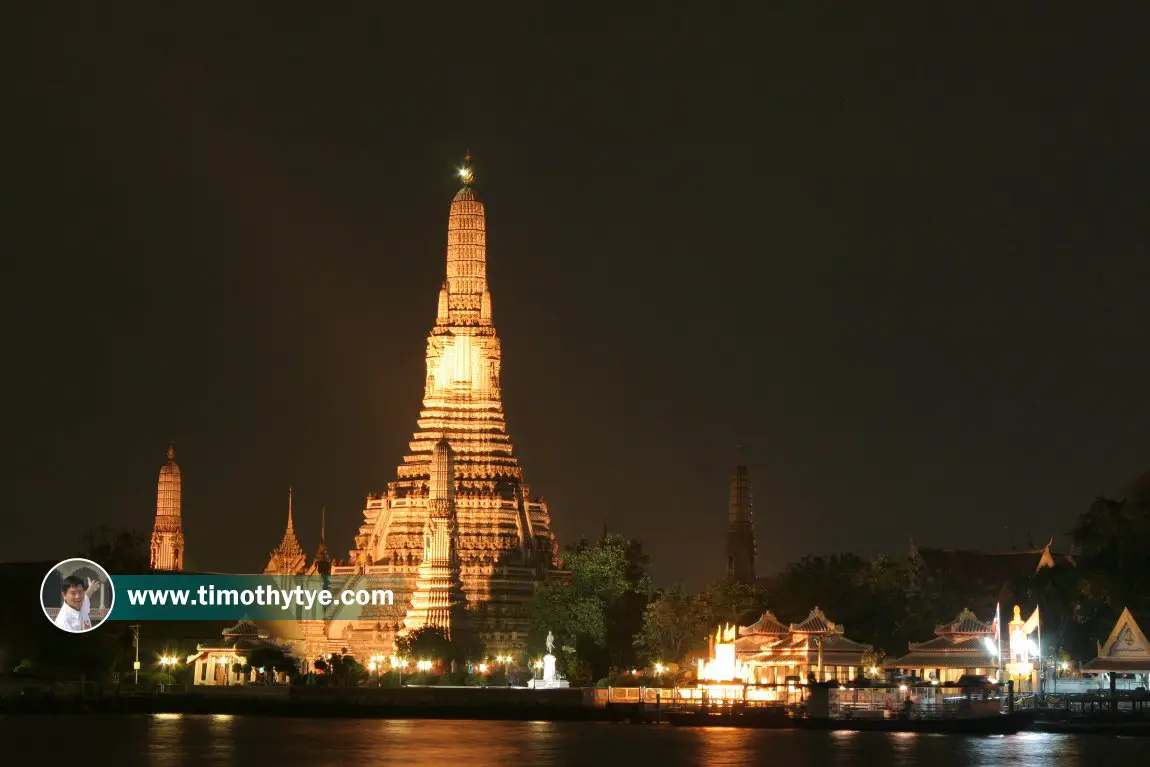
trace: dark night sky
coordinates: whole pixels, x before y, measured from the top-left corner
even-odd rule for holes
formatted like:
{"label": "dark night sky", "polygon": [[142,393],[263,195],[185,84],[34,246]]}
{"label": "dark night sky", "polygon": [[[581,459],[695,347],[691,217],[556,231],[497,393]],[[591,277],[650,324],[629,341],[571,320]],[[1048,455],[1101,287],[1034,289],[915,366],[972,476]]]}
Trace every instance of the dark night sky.
{"label": "dark night sky", "polygon": [[183,472],[189,568],[257,570],[282,534],[289,482],[305,549],[315,550],[320,504],[327,504],[332,548],[349,548],[367,491],[383,489],[403,455],[422,396],[425,337],[435,313],[454,167],[470,147],[489,220],[489,266],[510,431],[532,487],[547,498],[562,542],[609,527],[642,539],[654,557],[656,579],[697,587],[722,573],[727,482],[740,442],[752,474],[762,570],[810,552],[903,553],[910,532],[920,544],[996,548],[1064,534],[1096,494],[1113,493],[1150,461],[1146,62],[1132,19],[979,10],[881,15],[865,4],[769,11],[735,7],[595,13],[587,4],[440,3],[423,19],[385,10],[293,11],[284,4],[222,13],[138,7],[130,12],[77,3],[75,8],[9,7],[2,28],[4,421],[0,560],[64,558],[83,530],[100,523],[150,530],[157,471],[173,436]]}

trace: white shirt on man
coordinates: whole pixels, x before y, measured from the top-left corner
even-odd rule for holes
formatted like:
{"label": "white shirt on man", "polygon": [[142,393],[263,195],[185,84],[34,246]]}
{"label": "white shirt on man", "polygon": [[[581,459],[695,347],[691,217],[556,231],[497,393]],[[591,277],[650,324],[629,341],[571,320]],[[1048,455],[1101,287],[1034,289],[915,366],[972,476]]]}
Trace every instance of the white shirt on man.
{"label": "white shirt on man", "polygon": [[90,605],[89,598],[85,595],[81,609],[77,610],[63,602],[55,620],[56,625],[66,631],[73,632],[81,632],[91,628],[90,611]]}

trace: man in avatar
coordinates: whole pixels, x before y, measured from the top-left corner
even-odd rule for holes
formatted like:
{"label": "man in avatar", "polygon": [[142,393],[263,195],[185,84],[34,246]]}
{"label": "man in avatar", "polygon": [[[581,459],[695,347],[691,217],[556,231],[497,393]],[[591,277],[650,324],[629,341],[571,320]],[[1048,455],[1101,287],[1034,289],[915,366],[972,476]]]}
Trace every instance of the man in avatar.
{"label": "man in avatar", "polygon": [[86,588],[83,581],[79,577],[72,575],[62,579],[61,594],[61,605],[60,610],[55,620],[56,625],[65,631],[74,632],[83,632],[93,627],[90,616],[90,595],[95,593],[101,586],[100,580],[89,579]]}

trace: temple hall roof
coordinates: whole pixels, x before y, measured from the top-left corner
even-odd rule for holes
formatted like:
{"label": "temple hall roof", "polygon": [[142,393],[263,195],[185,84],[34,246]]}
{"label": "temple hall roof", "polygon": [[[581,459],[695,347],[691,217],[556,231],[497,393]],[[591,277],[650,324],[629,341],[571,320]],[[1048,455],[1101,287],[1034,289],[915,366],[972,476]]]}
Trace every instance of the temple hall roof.
{"label": "temple hall roof", "polygon": [[834,623],[816,606],[802,622],[790,625],[789,631],[799,633],[828,634],[844,634],[844,628]]}
{"label": "temple hall roof", "polygon": [[791,633],[787,625],[782,623],[771,611],[765,611],[755,623],[745,627],[740,627],[738,632],[740,636],[753,635],[785,635]]}
{"label": "temple hall roof", "polygon": [[993,625],[979,620],[975,614],[965,607],[952,622],[935,626],[935,635],[993,635],[994,631]]}
{"label": "temple hall roof", "polygon": [[889,661],[885,665],[890,668],[989,668],[997,666],[998,661],[986,646],[982,637],[972,637],[956,641],[946,636],[941,636],[923,643],[911,643],[909,653],[903,657]]}

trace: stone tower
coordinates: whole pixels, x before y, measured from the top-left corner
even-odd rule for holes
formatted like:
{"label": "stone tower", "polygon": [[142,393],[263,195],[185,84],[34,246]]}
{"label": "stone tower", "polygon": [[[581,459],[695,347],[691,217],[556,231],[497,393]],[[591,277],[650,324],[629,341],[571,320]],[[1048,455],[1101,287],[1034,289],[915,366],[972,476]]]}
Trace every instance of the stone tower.
{"label": "stone tower", "polygon": [[185,545],[182,529],[182,485],[180,468],[175,461],[174,447],[170,445],[167,455],[168,462],[160,469],[158,483],[156,513],[150,547],[150,569],[158,571],[183,571]]}
{"label": "stone tower", "polygon": [[281,542],[271,553],[263,574],[298,575],[305,573],[307,567],[306,556],[294,532],[292,505],[292,491],[289,486],[287,526]]}
{"label": "stone tower", "polygon": [[727,543],[727,576],[729,580],[744,583],[753,583],[755,579],[755,562],[756,550],[753,523],[751,491],[747,467],[742,465],[736,467],[731,479],[729,503]]}
{"label": "stone tower", "polygon": [[442,627],[449,636],[453,627],[458,628],[465,618],[463,613],[466,603],[462,588],[457,550],[453,452],[447,439],[442,439],[436,444],[432,455],[428,509],[423,538],[423,555],[418,571],[418,580],[404,624],[406,631],[414,631],[426,626]]}
{"label": "stone tower", "polygon": [[492,301],[486,274],[485,208],[472,188],[472,168],[467,164],[459,171],[463,185],[451,202],[448,223],[445,278],[438,292],[436,320],[427,340],[424,401],[408,451],[386,493],[369,496],[351,560],[362,571],[408,575],[414,591],[424,553],[425,530],[433,507],[431,492],[432,464],[436,445],[446,438],[453,455],[457,553],[463,588],[475,628],[489,647],[512,649],[525,641],[528,624],[525,608],[537,582],[556,566],[548,506],[530,492],[506,429],[500,381],[501,349],[492,318]]}

